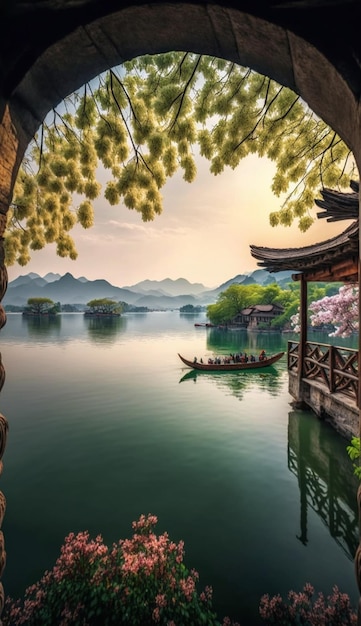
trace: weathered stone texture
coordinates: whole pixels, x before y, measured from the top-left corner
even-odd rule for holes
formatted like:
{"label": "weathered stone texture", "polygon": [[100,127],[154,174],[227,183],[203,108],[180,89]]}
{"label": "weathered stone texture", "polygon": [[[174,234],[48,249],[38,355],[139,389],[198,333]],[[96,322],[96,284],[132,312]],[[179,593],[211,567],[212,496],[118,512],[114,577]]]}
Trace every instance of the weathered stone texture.
{"label": "weathered stone texture", "polygon": [[[0,10],[0,214],[6,214],[11,199],[14,182],[27,145],[49,110],[65,97],[102,71],[136,56],[175,50],[182,50],[218,56],[251,68],[272,78],[296,91],[348,144],[361,168],[361,110],[360,105],[361,83],[361,3],[357,0],[234,0],[214,2],[199,0],[188,2],[158,0],[154,2],[107,0],[1,0]],[[0,458],[6,447],[7,421],[0,414],[2,429],[0,440]],[[361,550],[355,561],[357,579],[361,590]],[[5,550],[1,534],[0,547],[0,577],[5,563]],[[0,523],[5,509],[5,500],[0,491]],[[0,615],[5,592],[0,582]],[[6,288],[6,274],[3,269],[1,285]],[[0,221],[0,238],[4,229],[4,220]],[[0,265],[3,259],[3,248],[0,242]]]}

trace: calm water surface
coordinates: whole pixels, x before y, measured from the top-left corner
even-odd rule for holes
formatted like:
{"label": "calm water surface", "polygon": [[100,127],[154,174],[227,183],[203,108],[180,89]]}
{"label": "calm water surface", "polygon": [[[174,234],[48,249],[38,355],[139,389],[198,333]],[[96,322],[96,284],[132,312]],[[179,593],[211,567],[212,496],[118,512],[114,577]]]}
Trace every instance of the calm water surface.
{"label": "calm water surface", "polygon": [[[180,362],[177,352],[191,358],[244,350],[257,352],[264,347],[268,353],[286,349],[288,336],[196,328],[193,323],[205,321],[202,315],[195,317],[173,311],[126,315],[110,322],[85,319],[82,314],[64,314],[54,321],[41,323],[11,313],[1,335],[1,351],[7,377],[1,395],[1,412],[8,418],[10,429],[1,486],[8,503],[3,527],[7,552],[7,563],[3,580],[6,594],[17,596],[54,564],[65,534],[88,529],[92,535],[100,533],[108,544],[131,535],[131,523],[144,512],[158,516],[158,532],[167,531],[173,540],[185,540],[185,563],[200,572],[200,586],[212,585],[216,610],[249,626],[259,625],[258,602],[264,592],[286,594],[290,588],[300,590],[306,580],[328,595],[335,583],[356,603],[358,596],[352,561],[358,538],[356,499],[357,484],[346,450],[347,442],[311,413],[293,411],[289,394],[285,357],[267,372],[193,373]],[[330,341],[327,337],[314,336],[315,340]]]}

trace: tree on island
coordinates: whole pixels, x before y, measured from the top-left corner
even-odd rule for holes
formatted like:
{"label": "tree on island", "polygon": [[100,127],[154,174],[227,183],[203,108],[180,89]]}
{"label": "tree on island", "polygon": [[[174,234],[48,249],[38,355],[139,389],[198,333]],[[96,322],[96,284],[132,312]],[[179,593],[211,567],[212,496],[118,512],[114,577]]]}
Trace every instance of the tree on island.
{"label": "tree on island", "polygon": [[113,300],[106,298],[100,299],[94,299],[88,302],[86,306],[90,308],[85,313],[85,315],[98,315],[115,316],[119,316],[122,311],[122,307],[121,304]]}
{"label": "tree on island", "polygon": [[22,313],[25,315],[37,316],[46,315],[56,315],[60,310],[60,303],[54,303],[51,299],[44,297],[32,297],[27,300],[27,306]]}
{"label": "tree on island", "polygon": [[183,313],[199,313],[202,309],[203,308],[199,305],[198,305],[187,304],[180,307],[180,312]]}
{"label": "tree on island", "polygon": [[270,224],[288,226],[296,219],[301,231],[307,230],[314,220],[309,211],[314,207],[314,199],[321,186],[347,188],[355,166],[351,152],[336,133],[317,117],[295,93],[258,73],[225,60],[186,52],[170,52],[165,54],[141,56],[104,73],[60,104],[46,119],[28,149],[17,178],[5,236],[6,264],[26,265],[30,259],[30,252],[55,242],[58,256],[77,259],[76,247],[69,233],[77,223],[89,229],[94,223],[93,201],[101,195],[101,186],[97,179],[100,165],[108,176],[103,197],[113,206],[121,204],[139,212],[143,221],[151,221],[163,211],[161,190],[169,179],[181,168],[185,182],[193,182],[197,173],[195,153],[208,160],[211,173],[218,175],[227,167],[234,169],[247,155],[256,154],[274,161],[276,168],[271,190],[276,196],[287,194],[279,211],[270,214]]}

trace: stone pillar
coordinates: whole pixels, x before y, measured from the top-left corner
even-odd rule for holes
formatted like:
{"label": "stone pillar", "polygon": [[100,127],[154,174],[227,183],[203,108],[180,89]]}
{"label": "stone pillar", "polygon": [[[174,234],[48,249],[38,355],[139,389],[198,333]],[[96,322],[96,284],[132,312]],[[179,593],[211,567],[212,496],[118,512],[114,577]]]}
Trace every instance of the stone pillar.
{"label": "stone pillar", "polygon": [[[6,292],[8,281],[7,269],[5,265],[4,236],[7,219],[6,215],[10,204],[13,186],[17,171],[17,167],[21,157],[18,151],[19,143],[8,107],[3,101],[0,104],[0,143],[2,152],[2,156],[0,160],[0,331],[6,323],[6,316],[4,308],[1,303]],[[6,563],[6,556],[4,536],[1,530],[6,508],[6,500],[2,491],[0,491],[0,626],[1,624],[1,615],[3,610],[5,598],[5,594],[2,582],[3,573]],[[3,468],[2,459],[5,451],[8,432],[8,421],[0,411],[0,476]],[[0,353],[0,392],[3,387],[5,380],[5,370]]]}
{"label": "stone pillar", "polygon": [[[5,598],[4,588],[1,581],[6,563],[6,556],[4,536],[1,529],[5,513],[6,501],[4,494],[0,490],[0,617],[3,610]],[[0,245],[0,301],[2,301],[6,291],[8,279],[7,272],[4,262],[4,248],[3,239],[1,236]],[[3,468],[2,458],[5,451],[8,431],[8,423],[5,417],[0,412],[0,476]],[[5,382],[5,371],[0,352],[0,392]],[[6,324],[6,313],[1,303],[0,305],[0,329]],[[0,214],[0,227],[3,236],[4,228],[6,221],[5,216]]]}

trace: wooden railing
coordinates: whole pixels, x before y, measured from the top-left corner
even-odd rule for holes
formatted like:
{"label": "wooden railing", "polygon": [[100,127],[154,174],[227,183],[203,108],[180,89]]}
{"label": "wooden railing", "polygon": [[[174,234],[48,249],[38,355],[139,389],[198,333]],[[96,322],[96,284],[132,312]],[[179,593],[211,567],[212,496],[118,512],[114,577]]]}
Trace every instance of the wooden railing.
{"label": "wooden railing", "polygon": [[[306,341],[302,379],[314,380],[325,384],[331,393],[337,392],[341,392],[349,396],[357,402],[358,398],[358,350],[321,343]],[[299,342],[288,341],[288,371],[298,372],[299,364]]]}

